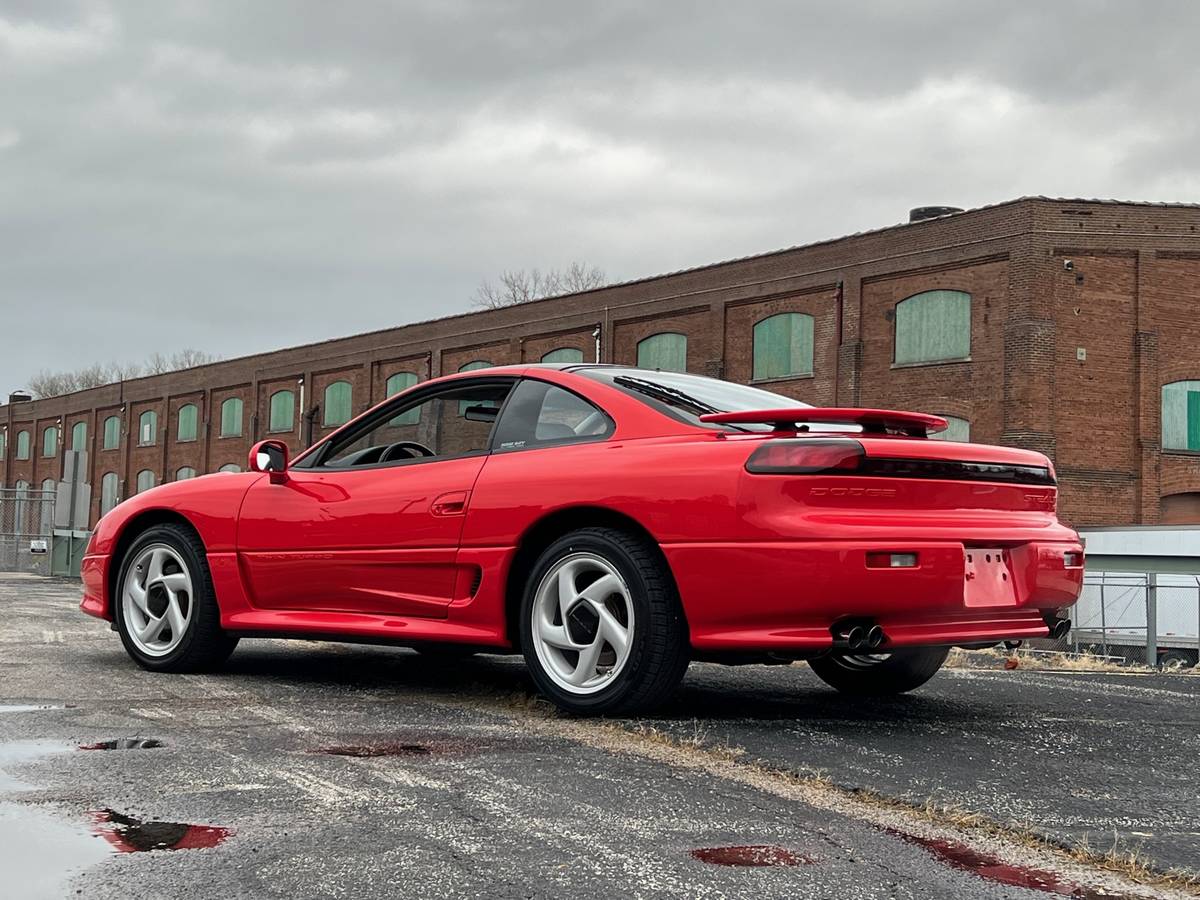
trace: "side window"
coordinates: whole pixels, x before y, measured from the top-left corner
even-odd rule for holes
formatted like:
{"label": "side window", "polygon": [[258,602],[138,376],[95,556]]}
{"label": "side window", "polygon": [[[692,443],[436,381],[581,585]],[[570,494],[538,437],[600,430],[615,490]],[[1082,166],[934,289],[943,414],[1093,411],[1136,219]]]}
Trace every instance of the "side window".
{"label": "side window", "polygon": [[328,468],[342,468],[447,458],[486,451],[499,409],[512,387],[512,380],[488,380],[448,386],[434,393],[413,398],[407,402],[383,408],[337,442],[321,452],[317,465]]}
{"label": "side window", "polygon": [[611,433],[613,428],[612,420],[602,411],[576,394],[548,383],[535,380],[524,380],[518,385],[508,403],[498,426],[494,444],[497,450],[514,450],[601,438]]}

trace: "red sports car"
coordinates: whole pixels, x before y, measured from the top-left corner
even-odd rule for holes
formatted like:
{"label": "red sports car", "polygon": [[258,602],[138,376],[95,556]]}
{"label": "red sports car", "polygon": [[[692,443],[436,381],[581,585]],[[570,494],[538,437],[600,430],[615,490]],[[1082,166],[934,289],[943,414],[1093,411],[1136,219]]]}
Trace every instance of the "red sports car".
{"label": "red sports car", "polygon": [[241,637],[274,636],[395,643],[429,652],[520,651],[540,691],[568,711],[615,713],[646,709],[667,700],[692,659],[738,662],[807,660],[819,677],[843,692],[880,694],[911,690],[935,674],[952,646],[976,647],[1064,633],[1083,578],[1083,550],[1076,532],[1057,522],[1055,470],[1042,453],[928,438],[947,426],[938,416],[870,409],[814,408],[763,390],[703,377],[606,365],[502,366],[430,380],[384,401],[289,461],[283,442],[263,440],[250,451],[248,471],[166,484],[125,501],[99,522],[82,567],[85,612],[113,621],[130,656],[147,669],[178,672],[214,666],[227,658]]}

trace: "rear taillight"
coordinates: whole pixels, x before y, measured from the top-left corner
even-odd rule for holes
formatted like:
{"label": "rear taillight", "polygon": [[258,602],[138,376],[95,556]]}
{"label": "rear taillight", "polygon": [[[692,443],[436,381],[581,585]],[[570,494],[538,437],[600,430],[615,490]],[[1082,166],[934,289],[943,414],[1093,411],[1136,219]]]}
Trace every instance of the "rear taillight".
{"label": "rear taillight", "polygon": [[862,444],[857,441],[845,439],[793,439],[770,441],[757,448],[748,460],[745,467],[748,472],[759,474],[787,474],[846,473],[858,471],[865,454]]}

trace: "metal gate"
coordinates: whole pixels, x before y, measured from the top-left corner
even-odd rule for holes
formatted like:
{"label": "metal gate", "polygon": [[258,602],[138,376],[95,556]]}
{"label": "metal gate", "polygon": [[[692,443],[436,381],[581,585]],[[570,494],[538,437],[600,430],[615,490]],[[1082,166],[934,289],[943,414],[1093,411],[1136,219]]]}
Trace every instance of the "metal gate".
{"label": "metal gate", "polygon": [[28,572],[45,575],[49,574],[50,562],[49,550],[53,532],[56,491],[29,487],[0,488],[0,571]]}

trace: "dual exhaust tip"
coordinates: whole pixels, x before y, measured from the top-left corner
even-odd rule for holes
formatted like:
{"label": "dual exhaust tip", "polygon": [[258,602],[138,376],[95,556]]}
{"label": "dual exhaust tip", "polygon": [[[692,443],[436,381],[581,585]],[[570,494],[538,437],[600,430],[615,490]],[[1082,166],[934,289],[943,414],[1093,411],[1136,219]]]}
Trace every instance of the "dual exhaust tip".
{"label": "dual exhaust tip", "polygon": [[882,628],[877,625],[856,625],[834,630],[835,646],[852,651],[872,651],[877,649],[885,642],[886,637]]}
{"label": "dual exhaust tip", "polygon": [[1049,638],[1055,640],[1060,640],[1066,637],[1070,631],[1072,625],[1071,620],[1058,618],[1047,618],[1046,623],[1049,630]]}

